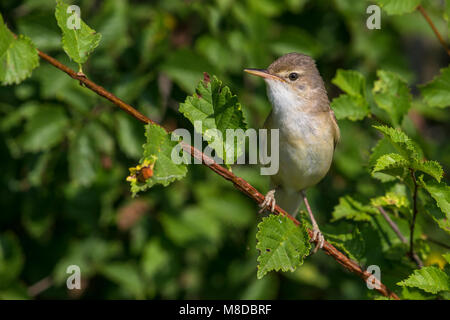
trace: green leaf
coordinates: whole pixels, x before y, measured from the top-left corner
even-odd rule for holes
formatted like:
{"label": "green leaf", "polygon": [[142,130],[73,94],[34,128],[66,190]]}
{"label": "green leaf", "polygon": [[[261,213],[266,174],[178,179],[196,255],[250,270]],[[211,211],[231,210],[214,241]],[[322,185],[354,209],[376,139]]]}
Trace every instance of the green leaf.
{"label": "green leaf", "polygon": [[442,255],[444,259],[445,259],[448,264],[450,264],[450,253],[447,253]]}
{"label": "green leaf", "polygon": [[404,195],[401,195],[395,192],[388,192],[383,196],[371,199],[371,204],[376,207],[380,206],[384,207],[385,206],[393,206],[399,208],[408,208],[409,204],[408,198]]}
{"label": "green leaf", "polygon": [[373,167],[376,163],[377,160],[383,155],[390,153],[396,153],[396,149],[394,147],[390,142],[388,138],[384,137],[382,139],[378,140],[378,141],[374,147],[372,148],[371,153],[369,160],[369,165]]}
{"label": "green leaf", "polygon": [[24,255],[21,248],[19,240],[14,233],[10,231],[6,231],[5,233],[0,234],[0,288],[6,285],[6,286],[17,278],[21,272],[24,264]]}
{"label": "green leaf", "polygon": [[438,207],[446,214],[448,219],[450,220],[450,186],[449,186],[443,182],[441,183],[437,183],[433,181],[429,181],[425,182],[421,176],[418,181],[431,196],[435,200]]}
{"label": "green leaf", "polygon": [[270,44],[270,48],[276,55],[281,56],[288,53],[293,52],[301,52],[315,58],[319,57],[323,50],[321,43],[314,37],[302,29],[298,28],[294,28],[283,28],[283,30],[273,43]]}
{"label": "green leaf", "polygon": [[377,0],[378,4],[390,15],[399,15],[413,12],[419,4],[420,4],[421,0]]}
{"label": "green leaf", "polygon": [[77,20],[76,13],[72,12],[68,13],[67,10],[70,6],[61,0],[57,0],[55,15],[59,27],[62,31],[62,42],[64,50],[70,58],[79,64],[82,64],[86,62],[90,53],[97,47],[101,39],[101,35],[91,28],[80,19],[79,30],[74,22]]}
{"label": "green leaf", "polygon": [[32,186],[41,186],[45,176],[49,167],[49,165],[53,155],[51,152],[45,152],[41,155],[40,155],[32,169],[29,173],[28,176],[29,181]]}
{"label": "green leaf", "polygon": [[401,295],[402,299],[407,300],[435,300],[435,296],[432,295],[421,290],[417,288],[412,288],[404,286],[405,287],[402,287]]}
{"label": "green leaf", "polygon": [[168,252],[162,247],[160,243],[159,238],[154,239],[149,241],[145,246],[143,250],[141,264],[142,269],[144,274],[149,278],[154,277],[157,273],[159,271],[165,268],[170,262],[170,258]]}
{"label": "green leaf", "polygon": [[386,126],[375,126],[373,127],[382,132],[389,140],[397,150],[406,160],[411,162],[416,161],[421,161],[423,158],[423,153],[420,147],[411,139],[404,133],[400,129],[396,129]]}
{"label": "green leaf", "polygon": [[353,121],[362,120],[370,113],[369,106],[365,98],[365,79],[363,75],[356,71],[339,69],[331,82],[348,94],[342,94],[331,102],[331,106],[338,120],[345,119],[347,118]]}
{"label": "green leaf", "polygon": [[450,277],[440,269],[433,266],[424,267],[419,270],[415,270],[413,274],[406,279],[396,284],[400,286],[416,287],[433,294],[437,294],[438,292],[450,290]]}
{"label": "green leaf", "polygon": [[413,169],[421,171],[433,177],[438,182],[440,182],[443,176],[444,172],[440,164],[436,161],[419,161],[421,162],[417,162],[413,163],[412,167]]}
{"label": "green leaf", "polygon": [[84,237],[83,239],[71,240],[62,257],[58,261],[52,272],[52,277],[57,285],[62,285],[66,282],[68,275],[66,272],[68,266],[73,265],[78,265],[82,272],[82,277],[88,279],[96,274],[103,265],[109,264],[112,259],[122,255],[122,242],[118,241],[107,241],[103,239],[95,237]]}
{"label": "green leaf", "polygon": [[0,80],[2,85],[17,84],[30,76],[33,69],[35,69],[39,64],[39,58],[37,49],[29,38],[21,35],[17,38],[15,38],[11,31],[7,27],[3,20],[1,13],[0,15]]}
{"label": "green leaf", "polygon": [[450,234],[450,214],[448,210],[449,209],[448,188],[446,187],[444,191],[440,190],[440,186],[438,187],[430,187],[429,183],[439,185],[433,181],[427,182],[423,182],[423,178],[419,177],[419,182],[424,189],[431,195],[431,198],[423,192],[419,193],[420,198],[421,202],[419,204],[421,207],[422,211],[424,211],[431,216],[441,229]]}
{"label": "green leaf", "polygon": [[303,259],[309,252],[311,246],[309,241],[309,237],[304,226],[296,226],[289,218],[276,215],[270,215],[269,217],[265,217],[258,226],[258,231],[256,237],[258,242],[256,247],[260,254],[257,260],[259,261],[257,276],[259,280],[271,270],[293,271],[303,263]]}
{"label": "green leaf", "polygon": [[28,121],[26,124],[24,133],[20,138],[21,144],[25,151],[32,152],[44,151],[49,149],[60,143],[64,138],[69,125],[69,121],[63,108],[58,106],[42,106],[37,111]]}
{"label": "green leaf", "polygon": [[365,252],[366,248],[365,243],[360,231],[357,226],[352,233],[334,234],[326,233],[325,236],[328,242],[329,242],[335,246],[339,249],[343,251],[353,260],[358,261],[362,258]]}
{"label": "green leaf", "polygon": [[211,72],[215,70],[203,57],[191,50],[185,49],[181,49],[177,50],[173,50],[168,56],[166,61],[161,66],[161,70],[165,73],[177,84],[184,90],[189,93],[192,93],[195,89],[195,84],[202,78],[203,72]]}
{"label": "green leaf", "polygon": [[334,209],[332,215],[333,216],[332,221],[336,221],[342,219],[346,219],[356,221],[370,221],[371,219],[370,214],[378,214],[377,210],[370,206],[361,204],[361,203],[355,200],[350,196],[344,196],[339,199],[339,203]]}
{"label": "green leaf", "polygon": [[91,122],[87,125],[86,129],[96,148],[100,152],[104,154],[111,155],[114,150],[114,139],[104,127],[98,122]]}
{"label": "green leaf", "polygon": [[[450,66],[449,66],[440,70],[441,74],[437,76],[430,82],[424,85],[419,86],[425,101],[429,106],[434,107],[444,108],[450,106]],[[450,3],[446,5],[450,8]]]}
{"label": "green leaf", "polygon": [[34,206],[29,202],[26,203],[30,205],[26,205],[22,210],[22,216],[21,216],[23,227],[32,238],[38,241],[44,238],[49,236],[52,232],[52,226],[54,222],[54,213],[49,211],[45,205],[40,203],[41,210],[35,210]]}
{"label": "green leaf", "polygon": [[72,140],[70,144],[68,157],[69,161],[69,171],[71,179],[77,184],[83,186],[91,185],[96,177],[99,164],[99,159],[94,146],[94,142],[91,138],[88,131],[83,127]]}
{"label": "green leaf", "polygon": [[137,159],[141,156],[142,146],[144,142],[143,135],[142,125],[134,120],[128,115],[122,112],[115,112],[115,119],[117,127],[116,133],[117,135],[117,140],[120,148],[129,158]]}
{"label": "green leaf", "polygon": [[[386,154],[378,158],[372,173],[398,168],[409,168],[423,172],[433,177],[439,182],[443,175],[443,170],[440,164],[435,161],[423,161],[423,153],[420,147],[404,133],[401,130],[392,128],[385,126],[373,126],[377,129],[382,132],[389,141],[400,154],[394,153]],[[374,148],[374,153],[380,154],[381,149],[387,150],[388,148],[385,144],[378,146],[376,150]],[[393,176],[399,176],[398,170],[395,174],[390,174]],[[373,162],[374,156],[371,156],[371,162]]]}
{"label": "green leaf", "polygon": [[387,170],[398,168],[406,168],[409,166],[409,162],[402,156],[398,154],[394,153],[390,153],[382,156],[378,159],[374,167],[372,172],[386,171]]}
{"label": "green leaf", "polygon": [[[378,141],[376,145],[372,148],[371,153],[369,160],[369,165],[370,167],[374,167],[378,159],[383,155],[390,153],[394,153],[397,151],[386,137],[384,137]],[[372,176],[377,179],[378,179],[383,182],[387,182],[395,180],[396,178],[390,175],[380,172],[372,172]]]}
{"label": "green leaf", "polygon": [[123,289],[133,294],[136,299],[141,299],[145,298],[145,287],[140,275],[137,267],[131,263],[123,262],[115,262],[113,263],[105,264],[100,271],[104,276],[121,287]]}
{"label": "green leaf", "polygon": [[156,184],[161,184],[165,186],[176,180],[183,178],[187,172],[187,166],[183,163],[179,164],[173,163],[171,156],[173,148],[179,143],[176,141],[172,141],[168,133],[162,128],[157,125],[151,124],[146,124],[146,134],[147,142],[143,145],[144,151],[143,156],[140,161],[140,164],[143,164],[145,160],[154,162],[153,175],[144,182],[141,182],[136,179],[131,181],[131,190],[134,196],[139,192],[146,190]]}
{"label": "green leaf", "polygon": [[361,97],[352,96],[345,94],[341,94],[340,96],[332,100],[331,105],[336,117],[338,120],[347,119],[354,121],[361,120],[368,116],[370,111],[367,103],[365,99]]}
{"label": "green leaf", "polygon": [[449,32],[450,30],[450,1],[448,0],[446,0],[445,9],[443,13],[444,20],[447,22],[447,28]]}
{"label": "green leaf", "polygon": [[332,83],[339,87],[343,91],[349,95],[355,97],[365,97],[365,80],[364,76],[360,73],[356,71],[352,70],[348,70],[338,69],[336,74],[334,78],[332,79]]}
{"label": "green leaf", "polygon": [[222,226],[221,221],[211,214],[209,210],[195,206],[188,206],[180,213],[182,214],[176,216],[168,214],[161,214],[161,222],[168,237],[176,244],[185,247],[196,243],[205,246],[217,246],[222,236]]}
{"label": "green leaf", "polygon": [[[244,139],[237,139],[237,141],[227,141],[226,136],[227,129],[238,129],[247,130],[247,125],[242,110],[241,106],[236,96],[232,94],[229,88],[223,85],[217,77],[213,76],[211,81],[201,81],[197,88],[197,92],[192,96],[187,97],[186,101],[180,105],[179,111],[192,122],[196,131],[202,134],[204,138],[215,151],[218,156],[223,159],[226,164],[230,164],[242,154],[245,141]],[[231,159],[231,153],[235,156]]]}
{"label": "green leaf", "polygon": [[378,70],[377,72],[378,80],[374,82],[374,86],[372,90],[374,99],[379,107],[387,112],[391,119],[394,126],[400,126],[404,116],[410,108],[411,104],[411,97],[407,83],[396,74],[388,71]]}

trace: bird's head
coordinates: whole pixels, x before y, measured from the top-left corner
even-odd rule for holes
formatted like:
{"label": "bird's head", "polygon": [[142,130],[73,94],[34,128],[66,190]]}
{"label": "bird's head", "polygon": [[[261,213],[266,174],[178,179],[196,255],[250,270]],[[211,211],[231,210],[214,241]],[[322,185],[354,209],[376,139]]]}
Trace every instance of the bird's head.
{"label": "bird's head", "polygon": [[316,67],[315,62],[312,58],[304,54],[294,53],[289,53],[277,59],[266,69],[244,69],[245,72],[261,77],[266,81],[267,87],[268,95],[274,107],[304,109],[318,108],[314,100],[317,100],[317,95],[321,96],[325,95],[326,100],[328,101],[323,81]]}

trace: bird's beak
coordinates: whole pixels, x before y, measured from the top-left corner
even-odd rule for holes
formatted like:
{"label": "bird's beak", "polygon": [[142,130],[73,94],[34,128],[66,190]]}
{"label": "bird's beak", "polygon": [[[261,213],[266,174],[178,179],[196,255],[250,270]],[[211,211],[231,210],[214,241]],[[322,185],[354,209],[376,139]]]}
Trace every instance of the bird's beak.
{"label": "bird's beak", "polygon": [[244,69],[244,71],[250,74],[261,77],[265,79],[271,79],[280,81],[284,81],[285,80],[275,75],[270,74],[267,70],[261,69],[251,69],[247,68],[249,69]]}

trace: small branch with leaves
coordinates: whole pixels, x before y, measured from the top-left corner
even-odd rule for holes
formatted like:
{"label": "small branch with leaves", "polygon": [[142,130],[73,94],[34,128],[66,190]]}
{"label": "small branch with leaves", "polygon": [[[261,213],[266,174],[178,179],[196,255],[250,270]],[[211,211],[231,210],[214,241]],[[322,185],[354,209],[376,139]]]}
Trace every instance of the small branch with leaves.
{"label": "small branch with leaves", "polygon": [[[384,209],[383,207],[379,206],[377,208],[388,223],[390,226],[394,231],[402,243],[407,244],[408,242],[406,238],[403,235],[395,222],[390,218],[388,214]],[[412,253],[410,252],[409,256],[410,256],[412,260],[416,263],[419,268],[423,268],[423,263],[416,253]]]}
{"label": "small branch with leaves", "polygon": [[[39,56],[54,66],[68,74],[72,78],[77,80],[96,93],[105,98],[143,123],[157,125],[156,123],[102,87],[96,84],[84,76],[80,76],[73,70],[39,50]],[[211,158],[207,156],[197,149],[190,145],[182,144],[183,149],[191,154],[191,156],[199,160],[210,169],[232,183],[236,188],[259,204],[264,201],[264,195],[257,190],[242,178],[238,177],[224,167],[218,164]],[[365,281],[369,278],[373,278],[372,273],[362,270],[358,263],[351,260],[328,242],[326,240],[322,249],[324,252],[334,258],[341,265],[351,272],[356,274]],[[376,290],[387,297],[398,299],[398,296],[387,288],[384,284],[378,281],[378,285],[375,285]],[[286,217],[298,226],[301,223],[277,205],[273,213],[278,214]],[[312,230],[308,230],[309,237],[312,237]]]}
{"label": "small branch with leaves", "polygon": [[[264,200],[264,195],[245,180],[232,173],[228,166],[243,152],[242,144],[237,144],[235,158],[224,166],[190,144],[180,140],[174,141],[167,130],[101,86],[89,79],[81,70],[82,65],[97,46],[102,36],[81,21],[81,29],[69,29],[65,23],[69,17],[66,3],[57,0],[56,19],[63,33],[62,46],[67,55],[80,66],[77,72],[36,48],[30,39],[24,36],[17,37],[6,27],[0,15],[0,38],[2,42],[0,49],[0,62],[6,67],[0,70],[0,81],[4,84],[21,83],[39,63],[39,57],[78,81],[83,86],[101,96],[146,125],[146,139],[141,160],[130,172],[128,178],[133,196],[158,184],[165,186],[184,177],[187,171],[186,163],[171,161],[172,149],[179,147],[180,153],[196,160],[230,182],[241,192],[260,205]],[[420,147],[399,128],[411,107],[411,95],[407,83],[394,72],[379,70],[371,91],[366,89],[366,79],[360,72],[349,70],[338,70],[332,82],[344,92],[332,101],[332,107],[338,120],[347,119],[354,121],[373,118],[387,125],[373,126],[384,136],[371,152],[371,175],[382,182],[400,181],[399,184],[410,186],[413,204],[410,228],[410,256],[420,268],[423,264],[414,251],[414,233],[419,202],[422,189],[427,196],[426,200],[443,213],[432,216],[438,226],[448,232],[449,187],[441,181],[443,174],[442,167],[436,161],[426,160]],[[228,160],[228,147],[223,144],[213,144],[207,133],[212,128],[224,136],[227,129],[247,129],[247,124],[237,97],[216,77],[207,75],[199,84],[194,94],[186,98],[179,110],[193,125],[220,157]],[[274,270],[292,270],[301,265],[310,250],[309,240],[314,233],[279,206],[275,206],[273,215],[264,218],[258,226],[257,245],[259,252],[257,277],[261,278],[268,272]],[[394,191],[376,199],[371,205],[366,206],[348,196],[341,198],[333,213],[334,220],[346,219],[356,223],[363,222],[369,224],[379,212],[404,244],[408,241],[382,207],[393,205],[403,209],[409,217],[411,210],[404,194]],[[399,299],[397,294],[388,289],[381,281],[370,272],[361,268],[352,252],[331,239],[323,244],[323,251],[346,269],[360,277],[385,297]],[[444,107],[448,105],[447,84],[450,80],[450,66],[441,70],[441,74],[435,80],[420,87],[424,101],[431,107]],[[431,273],[437,285],[432,287],[433,293],[442,290],[447,274],[437,273],[429,267],[423,267],[407,279],[396,284],[403,286],[413,286],[429,290],[429,284],[425,286],[416,280],[424,273]],[[197,128],[195,122],[204,119],[204,127]],[[378,110],[381,117],[372,113],[373,108]],[[218,117],[222,121],[207,121]],[[346,253],[342,253],[335,245]],[[360,231],[356,228],[355,235]]]}
{"label": "small branch with leaves", "polygon": [[440,43],[448,55],[450,56],[450,50],[447,45],[445,41],[441,35],[433,22],[422,5],[418,4],[417,9],[425,19],[430,26],[434,33],[438,39]]}

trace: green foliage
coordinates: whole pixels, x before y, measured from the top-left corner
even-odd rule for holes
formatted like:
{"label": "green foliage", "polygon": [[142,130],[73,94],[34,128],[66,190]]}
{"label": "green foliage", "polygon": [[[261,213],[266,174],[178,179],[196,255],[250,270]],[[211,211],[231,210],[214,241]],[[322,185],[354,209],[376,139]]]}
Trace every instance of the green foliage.
{"label": "green foliage", "polygon": [[437,203],[437,204],[441,209],[443,212],[449,215],[450,213],[450,187],[444,183],[437,183],[432,181],[425,183],[422,178],[421,181],[423,186],[430,194]]}
{"label": "green foliage", "polygon": [[[371,151],[369,162],[370,167],[374,167],[380,157],[387,154],[396,152],[396,149],[394,147],[386,137],[384,137],[378,141]],[[380,172],[375,172],[374,173],[372,169],[372,176],[377,179],[381,180],[382,182],[386,182],[395,180],[396,178],[388,174]]]}
{"label": "green foliage", "polygon": [[360,73],[356,71],[350,70],[346,70],[338,69],[334,78],[332,79],[332,83],[336,85],[343,91],[351,96],[365,97],[365,80],[364,76]]}
{"label": "green foliage", "polygon": [[[423,211],[430,215],[440,228],[449,234],[450,234],[450,221],[448,212],[446,208],[446,202],[445,198],[447,197],[447,193],[444,194],[440,192],[431,195],[429,191],[427,190],[427,196],[422,198],[423,203],[422,205]],[[435,199],[439,199],[439,205],[441,205],[443,209],[439,207]],[[424,187],[424,189],[428,189],[434,191],[432,188]]]}
{"label": "green foliage", "polygon": [[180,105],[179,111],[190,120],[197,132],[201,133],[210,146],[215,150],[217,155],[224,160],[225,164],[232,164],[242,153],[245,140],[241,139],[234,139],[230,142],[227,138],[227,129],[238,130],[236,129],[247,130],[247,125],[244,116],[242,112],[242,108],[235,95],[233,95],[228,87],[224,86],[220,80],[213,76],[211,81],[207,80],[200,82],[194,95],[187,97],[186,101]]}
{"label": "green foliage", "polygon": [[33,152],[44,151],[49,149],[60,143],[64,139],[69,121],[64,110],[60,107],[56,106],[41,106],[26,123],[25,131],[21,137],[21,142],[22,146],[25,151]]}
{"label": "green foliage", "polygon": [[392,120],[394,126],[398,127],[402,122],[403,118],[407,113],[410,107],[411,97],[407,84],[404,80],[400,79],[398,75],[392,72],[378,70],[377,73],[379,80],[375,81],[374,86],[372,90],[374,99],[379,107],[387,112]]}
{"label": "green foliage", "polygon": [[445,3],[445,9],[443,13],[444,20],[447,21],[447,27],[449,31],[450,29],[450,4],[448,0],[446,0]]}
{"label": "green foliage", "polygon": [[331,102],[331,106],[338,120],[347,118],[353,121],[361,120],[369,114],[369,107],[365,97],[365,79],[363,75],[356,71],[338,69],[336,75],[332,81],[333,83],[346,93],[336,98]]}
{"label": "green foliage", "polygon": [[378,130],[384,134],[387,139],[391,142],[401,156],[402,155],[408,162],[415,161],[420,161],[423,157],[423,152],[419,146],[403,132],[401,130],[392,128],[385,126],[373,126]]}
{"label": "green foliage", "polygon": [[407,13],[410,13],[415,10],[417,6],[421,3],[421,0],[402,0],[400,1],[396,0],[377,0],[378,4],[390,15],[399,15]]}
{"label": "green foliage", "polygon": [[[62,46],[67,55],[73,60],[80,65],[86,62],[89,56],[98,45],[101,39],[101,35],[91,28],[79,17],[74,12],[70,11],[68,12],[69,5],[61,0],[57,0],[55,15],[58,25],[62,32]],[[79,30],[76,24],[76,19],[79,19]]]}
{"label": "green foliage", "polygon": [[374,207],[383,206],[381,207],[393,206],[397,208],[407,208],[409,207],[409,203],[408,199],[405,194],[401,194],[394,192],[388,192],[383,196],[371,199],[371,203]]}
{"label": "green foliage", "polygon": [[430,160],[432,161],[425,161],[416,163],[413,165],[413,169],[426,173],[431,176],[438,182],[440,182],[443,176],[444,172],[441,166],[438,162],[434,161]]}
{"label": "green foliage", "polygon": [[92,138],[87,130],[81,129],[77,136],[73,137],[71,140],[68,156],[70,167],[70,171],[69,171],[72,181],[78,185],[90,185],[95,179],[98,169],[99,164],[96,155],[96,150]]}
{"label": "green foliage", "polygon": [[128,263],[112,263],[104,266],[101,270],[101,274],[113,282],[118,284],[123,290],[132,294],[135,299],[143,299],[145,295],[145,288],[140,276],[139,271],[135,265]]}
{"label": "green foliage", "polygon": [[356,97],[344,94],[336,98],[331,102],[331,106],[334,112],[337,119],[339,120],[348,118],[350,120],[355,121],[364,119],[369,113],[368,106],[365,100],[360,97]]}
{"label": "green foliage", "polygon": [[450,276],[438,268],[432,266],[424,267],[419,270],[415,270],[413,274],[406,279],[397,284],[401,286],[416,287],[428,292],[435,294],[444,291],[450,291]]}
{"label": "green foliage", "polygon": [[[402,242],[376,207],[382,207],[408,241],[414,204],[418,210],[413,240],[415,251],[428,269],[436,262],[448,278],[449,255],[437,242],[447,243],[450,230],[448,178],[444,173],[450,166],[448,139],[448,66],[438,59],[424,58],[421,47],[426,42],[429,58],[444,54],[427,22],[417,13],[409,14],[420,1],[379,1],[384,10],[381,30],[369,30],[364,26],[370,1],[338,0],[330,7],[328,0],[169,1],[149,3],[124,0],[78,1],[84,21],[81,30],[67,30],[67,4],[59,0],[55,14],[55,1],[14,1],[2,2],[2,20],[0,24],[0,80],[4,83],[21,83],[15,87],[0,87],[0,186],[0,299],[227,299],[231,298],[254,299],[379,299],[374,290],[367,290],[358,277],[342,271],[341,266],[319,253],[307,262],[310,245],[303,225],[309,225],[305,215],[299,228],[286,218],[271,215],[263,219],[256,231],[256,205],[227,181],[201,165],[176,165],[170,159],[176,143],[163,129],[137,121],[45,61],[31,74],[39,62],[36,47],[70,66],[70,60],[81,63],[89,77],[170,131],[201,119],[209,125],[200,132],[204,137],[208,127],[222,133],[234,128],[260,128],[270,109],[263,82],[243,76],[243,68],[266,68],[276,57],[292,51],[312,55],[324,80],[342,135],[331,169],[323,181],[308,190],[308,197],[326,239],[344,254],[362,266],[379,265],[384,283],[404,299],[450,299],[444,283],[415,272],[416,264],[408,257],[409,245]],[[254,166],[235,165],[233,172],[264,192],[269,182]],[[448,0],[445,11],[438,0],[423,4],[440,31],[448,21]],[[75,264],[82,269],[82,291],[66,291],[67,266]],[[36,295],[29,287],[51,277],[53,285]],[[209,144],[225,157],[230,149],[211,138]],[[218,76],[197,85],[205,71]],[[431,82],[424,84],[438,65],[442,70]],[[393,127],[378,127],[384,137],[371,127],[376,121]],[[418,51],[402,46],[413,37]],[[132,191],[125,181],[130,166]],[[280,275],[266,272],[296,269]],[[132,193],[151,188],[134,199]],[[419,190],[414,199],[414,176]],[[3,19],[19,38],[14,38]],[[410,285],[396,286],[401,279]]]}
{"label": "green foliage", "polygon": [[450,106],[450,65],[449,67],[441,69],[441,75],[437,76],[430,82],[424,85],[420,86],[420,91],[423,96],[425,101],[429,106],[434,107],[444,108]]}
{"label": "green foliage", "polygon": [[0,16],[0,80],[2,85],[17,84],[30,76],[33,69],[35,69],[39,64],[39,60],[38,53],[33,43],[28,37],[21,35],[16,38],[7,27],[3,20],[1,13]]}
{"label": "green foliage", "polygon": [[366,245],[363,238],[361,233],[358,227],[355,227],[352,233],[342,233],[336,234],[326,233],[326,239],[337,248],[342,251],[346,253],[352,260],[359,261],[363,257],[366,249]]}
{"label": "green foliage", "polygon": [[177,141],[172,141],[168,133],[162,128],[157,125],[149,124],[146,127],[146,142],[143,146],[143,156],[140,161],[140,165],[150,160],[150,164],[154,166],[153,171],[153,175],[149,178],[142,182],[136,176],[131,178],[131,190],[133,195],[146,190],[156,184],[161,184],[165,186],[176,180],[183,178],[187,172],[187,166],[183,163],[177,164],[172,161],[172,152],[176,145],[178,144]]}
{"label": "green foliage", "polygon": [[393,176],[400,177],[403,175],[403,170],[397,171],[399,170],[390,170],[393,169],[400,169],[408,167],[409,163],[404,157],[398,154],[394,153],[389,153],[391,154],[386,154],[380,157],[377,161],[373,169],[372,173],[374,173],[382,171]]}
{"label": "green foliage", "polygon": [[346,196],[339,199],[339,203],[334,209],[332,214],[333,218],[333,221],[344,219],[352,220],[357,221],[370,221],[371,217],[369,216],[372,214],[378,214],[377,210],[369,206],[361,204],[361,203],[355,200],[351,196]]}
{"label": "green foliage", "polygon": [[382,132],[388,140],[389,140],[399,153],[400,154],[395,153],[385,154],[379,157],[376,162],[372,173],[389,170],[391,172],[384,172],[396,177],[401,178],[403,174],[402,170],[390,170],[393,169],[400,169],[402,168],[421,171],[431,176],[439,182],[440,182],[443,175],[443,170],[440,164],[435,161],[423,161],[423,152],[419,146],[404,133],[398,129],[390,128],[386,126],[373,126],[377,129]]}
{"label": "green foliage", "polygon": [[258,226],[258,232],[256,236],[258,242],[256,247],[259,251],[258,263],[258,270],[257,277],[260,279],[266,275],[269,271],[275,270],[290,271],[292,272],[303,263],[304,257],[308,254],[311,247],[308,234],[305,228],[296,226],[289,218],[281,216],[272,215],[263,219]]}
{"label": "green foliage", "polygon": [[0,289],[5,287],[9,284],[19,275],[24,264],[24,256],[17,238],[12,232],[8,232],[0,235]]}

